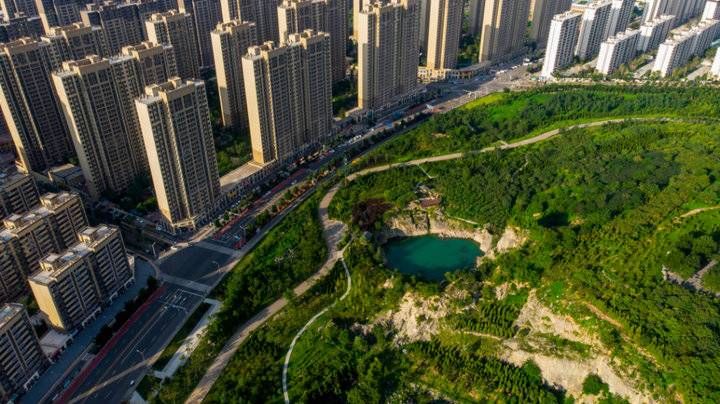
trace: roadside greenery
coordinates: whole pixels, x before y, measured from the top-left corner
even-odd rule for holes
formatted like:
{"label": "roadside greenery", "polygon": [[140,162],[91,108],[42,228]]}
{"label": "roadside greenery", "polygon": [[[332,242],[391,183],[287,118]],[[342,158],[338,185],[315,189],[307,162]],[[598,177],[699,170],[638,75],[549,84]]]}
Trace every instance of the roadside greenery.
{"label": "roadside greenery", "polygon": [[288,348],[295,335],[311,317],[338,298],[346,289],[346,275],[339,262],[333,269],[331,273],[300,298],[295,300],[285,310],[252,334],[236,353],[204,401],[208,403],[219,403],[236,402],[240,398],[247,402],[282,401],[282,388],[280,374]]}
{"label": "roadside greenery", "polygon": [[341,118],[345,117],[346,113],[357,106],[357,90],[355,81],[351,80],[344,80],[335,84],[332,91],[333,95],[332,99],[333,115]]}
{"label": "roadside greenery", "polygon": [[700,87],[675,87],[671,89],[655,86],[632,87],[612,86],[585,86],[579,87],[550,85],[542,88],[525,92],[494,94],[442,115],[436,116],[404,135],[385,144],[361,163],[365,166],[373,166],[381,163],[406,161],[410,159],[463,151],[478,150],[498,142],[527,137],[552,129],[609,117],[645,117],[718,118],[720,113],[716,106],[720,103],[720,92],[712,88]]}
{"label": "roadside greenery", "polygon": [[240,261],[220,286],[214,291],[215,295],[223,304],[210,323],[203,339],[188,360],[173,377],[166,381],[152,402],[163,403],[174,403],[184,401],[197,384],[226,342],[239,326],[263,308],[282,296],[284,292],[292,288],[318,270],[326,258],[327,250],[322,235],[322,230],[317,213],[317,196],[309,199],[288,216],[284,221],[267,234],[254,250]]}

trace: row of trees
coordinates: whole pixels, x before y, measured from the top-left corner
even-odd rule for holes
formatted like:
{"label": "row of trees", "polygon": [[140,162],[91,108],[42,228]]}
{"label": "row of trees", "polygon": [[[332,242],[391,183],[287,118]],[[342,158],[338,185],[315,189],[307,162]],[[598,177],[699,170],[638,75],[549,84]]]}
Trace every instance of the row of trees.
{"label": "row of trees", "polygon": [[462,108],[437,116],[402,137],[388,143],[367,159],[368,164],[402,161],[413,158],[467,150],[478,150],[498,141],[515,139],[550,127],[561,122],[567,124],[584,120],[611,117],[646,116],[717,118],[720,114],[716,107],[720,101],[720,93],[714,89],[701,87],[677,87],[670,90],[655,86],[627,87],[599,86],[548,86],[531,91],[490,96],[493,102],[485,103],[481,99],[477,106]]}

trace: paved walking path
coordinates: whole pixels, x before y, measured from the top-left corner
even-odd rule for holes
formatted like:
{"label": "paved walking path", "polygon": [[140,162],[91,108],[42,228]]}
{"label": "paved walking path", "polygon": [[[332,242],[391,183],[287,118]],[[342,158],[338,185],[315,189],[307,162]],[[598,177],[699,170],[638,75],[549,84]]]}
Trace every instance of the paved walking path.
{"label": "paved walking path", "polygon": [[[186,404],[200,403],[206,396],[240,346],[251,333],[263,324],[288,304],[288,300],[282,297],[258,313],[240,327],[223,348],[187,400]],[[337,250],[338,245],[346,230],[346,226],[341,222],[329,219],[327,209],[338,187],[336,186],[322,199],[319,209],[320,218],[324,229],[324,237],[328,245],[329,257],[319,271],[296,287],[293,291],[296,296],[301,296],[330,272],[338,260],[342,259],[344,250]]]}
{"label": "paved walking path", "polygon": [[290,403],[288,391],[288,385],[287,381],[288,377],[288,371],[290,359],[294,348],[301,335],[307,330],[309,326],[339,302],[345,299],[351,290],[352,286],[352,279],[345,261],[340,259],[345,271],[347,279],[347,288],[344,294],[336,301],[322,310],[310,319],[295,336],[292,341],[288,351],[286,355],[283,367],[282,378],[284,399],[287,404]]}
{"label": "paved walking path", "polygon": [[211,316],[219,310],[221,305],[220,301],[207,298],[203,301],[211,305],[181,344],[162,370],[153,372],[154,376],[161,379],[173,376],[179,367],[183,365],[198,345],[207,328]]}

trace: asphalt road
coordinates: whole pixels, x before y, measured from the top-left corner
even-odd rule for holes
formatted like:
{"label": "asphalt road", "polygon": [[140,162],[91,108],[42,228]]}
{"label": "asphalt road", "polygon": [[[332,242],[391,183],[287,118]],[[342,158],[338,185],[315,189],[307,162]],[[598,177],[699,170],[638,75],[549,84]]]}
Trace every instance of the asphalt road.
{"label": "asphalt road", "polygon": [[119,403],[126,399],[135,387],[136,383],[144,376],[151,358],[160,353],[188,317],[203,300],[203,296],[195,292],[170,284],[166,283],[164,292],[142,314],[127,332],[98,364],[94,371],[80,385],[70,402],[77,403]]}
{"label": "asphalt road", "polygon": [[216,283],[219,274],[218,269],[231,262],[233,257],[231,255],[195,244],[179,250],[166,258],[159,264],[161,271],[166,274],[207,285],[212,285]]}

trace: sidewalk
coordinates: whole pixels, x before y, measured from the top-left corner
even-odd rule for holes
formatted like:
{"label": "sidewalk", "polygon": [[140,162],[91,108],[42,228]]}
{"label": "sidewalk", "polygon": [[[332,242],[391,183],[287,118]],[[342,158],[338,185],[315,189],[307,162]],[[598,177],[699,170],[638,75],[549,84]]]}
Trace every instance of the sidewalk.
{"label": "sidewalk", "polygon": [[141,289],[145,286],[149,277],[153,275],[152,269],[145,265],[136,265],[135,282],[108,307],[101,312],[98,317],[85,328],[81,330],[73,337],[73,341],[54,363],[44,372],[28,392],[21,397],[19,403],[35,404],[52,399],[56,389],[61,386],[64,380],[75,370],[79,373],[81,369],[76,369],[81,359],[88,349],[101,328],[113,320],[118,313],[123,309],[125,303],[136,297]]}
{"label": "sidewalk", "polygon": [[211,306],[183,342],[165,366],[162,371],[154,371],[153,375],[158,378],[162,379],[173,376],[179,367],[183,365],[198,345],[209,323],[210,317],[216,313],[221,308],[221,301],[207,298],[203,301],[211,305]]}

